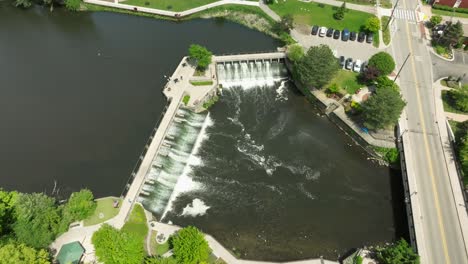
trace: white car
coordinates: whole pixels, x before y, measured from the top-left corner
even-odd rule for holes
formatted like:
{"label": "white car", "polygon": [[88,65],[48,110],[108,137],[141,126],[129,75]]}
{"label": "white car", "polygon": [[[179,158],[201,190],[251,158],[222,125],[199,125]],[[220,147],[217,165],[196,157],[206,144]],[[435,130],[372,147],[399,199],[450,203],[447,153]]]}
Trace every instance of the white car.
{"label": "white car", "polygon": [[319,35],[320,37],[324,37],[326,35],[327,29],[326,27],[320,27],[319,31]]}
{"label": "white car", "polygon": [[355,61],[353,69],[354,72],[359,72],[361,71],[362,61],[358,59],[358,60]]}

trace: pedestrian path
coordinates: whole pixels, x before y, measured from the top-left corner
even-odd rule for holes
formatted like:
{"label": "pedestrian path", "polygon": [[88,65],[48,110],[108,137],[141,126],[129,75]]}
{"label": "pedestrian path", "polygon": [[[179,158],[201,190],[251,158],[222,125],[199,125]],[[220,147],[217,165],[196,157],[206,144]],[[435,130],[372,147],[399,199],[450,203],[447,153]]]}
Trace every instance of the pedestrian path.
{"label": "pedestrian path", "polygon": [[396,8],[393,15],[396,19],[405,20],[409,22],[417,22],[417,15],[415,11],[416,10],[412,10]]}

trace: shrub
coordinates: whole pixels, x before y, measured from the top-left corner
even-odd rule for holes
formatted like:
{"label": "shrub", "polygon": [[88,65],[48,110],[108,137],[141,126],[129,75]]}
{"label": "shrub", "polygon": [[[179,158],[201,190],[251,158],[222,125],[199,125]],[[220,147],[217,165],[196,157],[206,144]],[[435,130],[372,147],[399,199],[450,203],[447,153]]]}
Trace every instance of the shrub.
{"label": "shrub", "polygon": [[447,6],[438,4],[434,4],[432,7],[432,8],[441,10],[453,12],[453,11],[459,13],[463,13],[468,14],[468,8],[454,8]]}
{"label": "shrub", "polygon": [[430,19],[430,23],[432,27],[437,25],[441,23],[442,21],[442,17],[439,15],[433,15]]}
{"label": "shrub", "polygon": [[364,25],[364,29],[367,31],[372,32],[378,32],[380,29],[381,25],[379,18],[378,18],[374,16],[367,19]]}
{"label": "shrub", "polygon": [[78,11],[80,10],[81,0],[65,0],[65,7],[69,10],[74,11]]}
{"label": "shrub", "polygon": [[434,48],[437,54],[444,56],[447,56],[448,54],[449,53],[447,48],[443,46],[439,45],[435,45],[437,46],[434,46]]}
{"label": "shrub", "polygon": [[30,0],[15,0],[14,5],[17,7],[25,8],[29,8],[32,4],[32,1]]}
{"label": "shrub", "polygon": [[363,262],[363,258],[360,256],[356,256],[354,262],[354,264],[362,264]]}
{"label": "shrub", "polygon": [[300,45],[292,45],[288,47],[287,52],[287,56],[290,61],[295,62],[299,61],[304,55],[304,51],[302,46]]}
{"label": "shrub", "polygon": [[458,110],[464,112],[468,112],[468,89],[462,88],[460,89],[453,89],[448,91],[447,93],[453,103],[453,107]]}
{"label": "shrub", "polygon": [[385,52],[381,52],[374,54],[369,60],[369,61],[368,65],[374,67],[379,71],[381,75],[389,75],[395,68],[395,62],[391,55]]}
{"label": "shrub", "polygon": [[337,84],[335,83],[332,84],[327,88],[326,93],[329,94],[338,94],[339,92],[339,88]]}
{"label": "shrub", "polygon": [[419,264],[420,262],[419,257],[408,244],[403,238],[394,244],[389,246],[377,249],[377,258],[380,263],[385,264],[405,263],[406,264]]}
{"label": "shrub", "polygon": [[203,234],[195,227],[189,226],[178,231],[173,237],[171,241],[172,242],[174,255],[178,263],[191,264],[195,264],[207,261],[210,254],[210,249],[206,240],[205,239]]}
{"label": "shrub", "polygon": [[185,106],[186,105],[187,106],[190,99],[190,96],[189,95],[185,95],[182,100]]}

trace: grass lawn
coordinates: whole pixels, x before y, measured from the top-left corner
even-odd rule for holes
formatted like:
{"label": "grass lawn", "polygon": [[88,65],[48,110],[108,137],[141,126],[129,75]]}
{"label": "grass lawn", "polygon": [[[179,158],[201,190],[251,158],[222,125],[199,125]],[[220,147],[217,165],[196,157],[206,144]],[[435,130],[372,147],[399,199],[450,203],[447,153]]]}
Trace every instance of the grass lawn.
{"label": "grass lawn", "polygon": [[[98,224],[106,221],[112,218],[117,215],[120,209],[120,207],[122,203],[122,199],[113,197],[108,197],[96,200],[97,204],[97,206],[94,213],[88,218],[84,220],[84,226],[88,226]],[[114,200],[119,200],[119,208],[114,208],[113,205]]]}
{"label": "grass lawn", "polygon": [[353,10],[349,10],[345,14],[344,20],[337,20],[332,17],[338,7],[313,2],[307,3],[296,0],[287,0],[286,2],[280,1],[278,3],[270,4],[269,7],[279,15],[283,16],[288,14],[292,14],[296,23],[310,25],[318,25],[341,30],[345,28],[349,29],[351,31],[359,31],[360,29],[368,18],[374,16],[368,13]]}
{"label": "grass lawn", "polygon": [[213,81],[190,81],[191,84],[195,86],[201,86],[212,85],[213,83]]}
{"label": "grass lawn", "polygon": [[390,42],[391,41],[390,26],[387,27],[386,30],[384,30],[390,18],[391,17],[385,16],[383,16],[381,20],[382,31],[383,41],[385,45],[388,45]]}
{"label": "grass lawn", "polygon": [[448,94],[448,92],[446,91],[442,91],[442,95],[444,110],[447,112],[457,113],[462,114],[466,114],[466,113],[455,108],[453,106],[454,103]]}
{"label": "grass lawn", "polygon": [[128,220],[124,225],[122,228],[123,231],[135,234],[139,236],[143,239],[145,238],[148,232],[147,220],[142,206],[138,204],[135,204]]}
{"label": "grass lawn", "polygon": [[377,48],[379,47],[380,43],[380,37],[379,32],[375,32],[374,35],[373,42],[373,46]]}
{"label": "grass lawn", "polygon": [[183,11],[204,5],[218,1],[219,0],[128,0],[121,3],[125,4],[139,6],[152,8],[173,11]]}
{"label": "grass lawn", "polygon": [[434,15],[451,16],[457,17],[468,18],[468,14],[464,13],[452,12],[450,11],[440,10],[433,8],[432,9],[432,14]]}
{"label": "grass lawn", "polygon": [[153,230],[151,232],[150,244],[151,252],[149,252],[153,255],[157,256],[161,256],[170,250],[170,246],[167,240],[166,243],[162,244],[158,244],[156,240],[157,235],[157,231]]}
{"label": "grass lawn", "polygon": [[357,80],[358,73],[346,70],[341,69],[330,82],[327,86],[327,87],[334,83],[336,83],[341,90],[346,91],[346,93],[353,94],[360,88],[364,86],[364,85],[359,84]]}

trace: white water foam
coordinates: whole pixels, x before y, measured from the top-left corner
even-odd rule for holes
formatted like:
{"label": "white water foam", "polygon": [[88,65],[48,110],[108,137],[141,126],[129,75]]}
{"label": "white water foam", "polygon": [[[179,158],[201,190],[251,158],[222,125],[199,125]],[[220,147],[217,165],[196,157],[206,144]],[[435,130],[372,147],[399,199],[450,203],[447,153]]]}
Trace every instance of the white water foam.
{"label": "white water foam", "polygon": [[206,205],[203,201],[197,198],[196,198],[184,208],[182,213],[181,216],[191,216],[193,217],[205,215],[207,211],[210,207]]}
{"label": "white water foam", "polygon": [[276,90],[277,95],[276,96],[275,100],[278,101],[287,101],[288,99],[287,95],[286,82],[289,80],[283,80],[280,85]]}
{"label": "white water foam", "polygon": [[207,127],[214,125],[209,113],[208,113],[194,145],[194,146],[181,175],[178,179],[164,211],[161,217],[161,221],[165,218],[166,214],[173,209],[173,203],[178,196],[182,193],[190,191],[201,188],[201,184],[192,180],[193,179],[189,176],[192,170],[191,166],[201,164],[201,160],[199,157],[195,157],[203,141],[208,138],[206,131]]}

